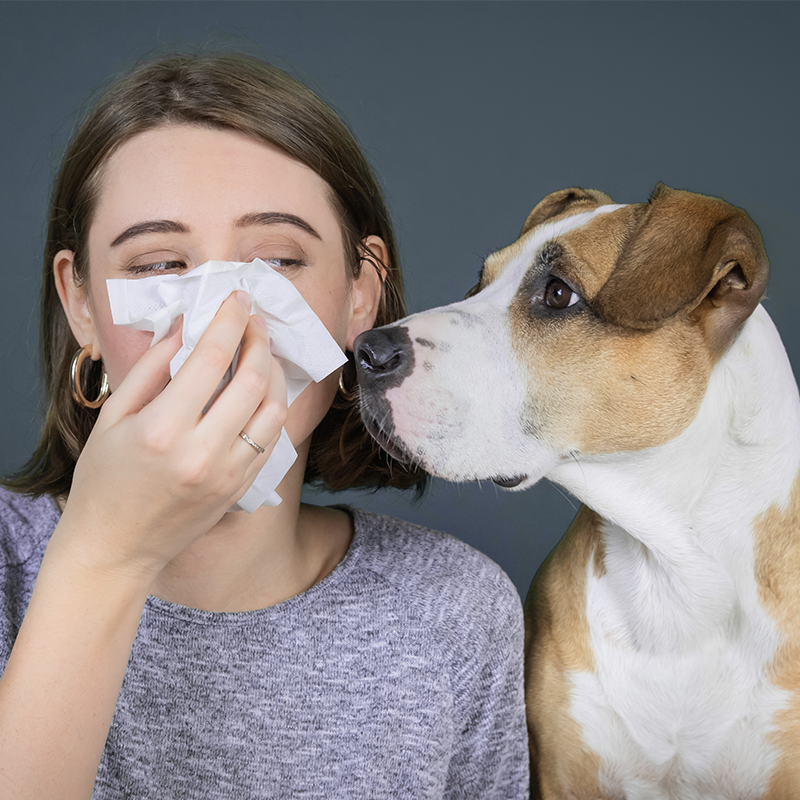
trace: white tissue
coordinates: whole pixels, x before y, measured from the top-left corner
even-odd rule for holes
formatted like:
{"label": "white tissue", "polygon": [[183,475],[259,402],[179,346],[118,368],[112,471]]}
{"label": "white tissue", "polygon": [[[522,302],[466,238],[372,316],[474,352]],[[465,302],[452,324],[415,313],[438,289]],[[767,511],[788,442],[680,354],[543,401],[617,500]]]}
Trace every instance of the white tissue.
{"label": "white tissue", "polygon": [[[251,313],[261,315],[267,322],[272,352],[285,373],[289,405],[313,381],[320,381],[347,361],[342,350],[290,281],[261,260],[257,259],[250,263],[210,261],[182,275],[172,274],[136,279],[119,279],[106,281],[114,324],[154,332],[153,345],[165,336],[174,320],[183,314],[183,345],[169,365],[172,377],[186,360],[222,303],[235,290],[245,290],[252,300]],[[252,512],[261,505],[278,505],[281,501],[275,490],[298,456],[283,429],[280,438],[267,462],[236,507]],[[218,393],[231,378],[235,367],[235,360],[214,395]]]}

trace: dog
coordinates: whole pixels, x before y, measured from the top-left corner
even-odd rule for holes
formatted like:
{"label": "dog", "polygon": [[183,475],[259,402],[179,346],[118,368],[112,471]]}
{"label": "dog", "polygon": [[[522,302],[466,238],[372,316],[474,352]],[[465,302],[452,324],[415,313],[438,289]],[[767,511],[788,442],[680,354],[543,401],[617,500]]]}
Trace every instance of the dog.
{"label": "dog", "polygon": [[478,284],[464,300],[362,334],[355,347],[362,417],[372,436],[392,455],[452,481],[491,480],[502,487],[522,489],[547,476],[583,502],[565,536],[536,574],[526,601],[526,697],[534,797],[638,800],[710,798],[800,799],[800,402],[792,370],[776,329],[761,304],[770,269],[759,230],[744,211],[718,199],[658,185],[646,204],[618,205],[600,191],[571,188],[547,196],[531,211],[517,241],[485,259]]}

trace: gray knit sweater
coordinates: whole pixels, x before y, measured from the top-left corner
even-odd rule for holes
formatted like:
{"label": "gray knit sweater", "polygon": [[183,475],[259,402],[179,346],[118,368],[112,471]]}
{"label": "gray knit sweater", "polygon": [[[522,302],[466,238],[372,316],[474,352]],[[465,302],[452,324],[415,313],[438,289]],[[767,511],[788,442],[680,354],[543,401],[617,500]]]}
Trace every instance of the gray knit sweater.
{"label": "gray knit sweater", "polygon": [[[527,798],[528,769],[522,674],[523,629],[519,597],[506,575],[490,560],[452,537],[360,510],[348,509],[355,519],[355,537],[346,558],[322,583],[274,607],[246,613],[209,613],[150,598],[146,602],[93,793],[96,800],[165,800],[273,798],[481,798]],[[48,497],[35,501],[0,490],[0,667],[5,664],[26,607],[46,544],[58,520],[58,510]]]}

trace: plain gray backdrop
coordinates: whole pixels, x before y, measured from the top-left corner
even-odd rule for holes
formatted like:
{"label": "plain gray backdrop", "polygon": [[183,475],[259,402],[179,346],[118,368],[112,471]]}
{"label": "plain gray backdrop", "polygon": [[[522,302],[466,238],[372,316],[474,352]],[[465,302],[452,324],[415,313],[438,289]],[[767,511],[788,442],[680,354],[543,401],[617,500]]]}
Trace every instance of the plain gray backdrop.
{"label": "plain gray backdrop", "polygon": [[[795,240],[800,232],[800,199],[796,187],[798,171],[800,4],[777,2],[331,2],[0,2],[2,101],[0,116],[1,209],[0,378],[0,473],[18,468],[32,451],[40,422],[37,353],[37,308],[47,201],[53,176],[78,111],[105,80],[146,55],[189,44],[245,50],[264,57],[303,80],[344,115],[374,165],[387,194],[399,236],[411,311],[459,300],[475,282],[483,256],[515,239],[529,210],[550,191],[574,185],[603,189],[619,202],[643,202],[657,182],[719,196],[747,209],[762,229],[773,271],[766,307],[776,321],[794,364],[798,365],[797,312],[800,291]],[[489,485],[452,485],[437,481],[418,504],[396,492],[308,495],[315,502],[349,501],[453,533],[491,556],[508,571],[523,596],[536,569],[564,531],[575,511],[575,501],[545,481],[524,493],[508,493]]]}

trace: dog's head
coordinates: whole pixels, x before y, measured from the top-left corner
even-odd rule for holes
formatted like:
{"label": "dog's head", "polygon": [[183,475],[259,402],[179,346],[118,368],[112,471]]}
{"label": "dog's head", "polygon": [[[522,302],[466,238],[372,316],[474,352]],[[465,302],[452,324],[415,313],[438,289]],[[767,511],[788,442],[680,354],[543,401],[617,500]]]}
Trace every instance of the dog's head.
{"label": "dog's head", "polygon": [[580,452],[594,454],[638,450],[665,443],[683,431],[696,415],[712,370],[764,294],[769,268],[758,228],[742,210],[714,198],[657,185],[648,203],[616,206],[607,195],[593,190],[567,189],[547,196],[530,214],[517,241],[485,259],[478,284],[464,301],[415,315],[394,324],[362,334],[355,347],[363,418],[370,433],[395,457],[416,461],[431,473],[453,480],[491,479],[503,486],[529,486],[562,460]]}

